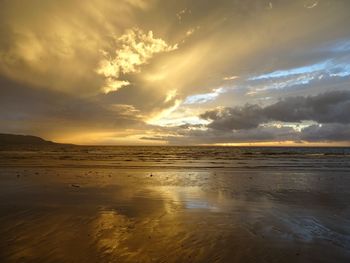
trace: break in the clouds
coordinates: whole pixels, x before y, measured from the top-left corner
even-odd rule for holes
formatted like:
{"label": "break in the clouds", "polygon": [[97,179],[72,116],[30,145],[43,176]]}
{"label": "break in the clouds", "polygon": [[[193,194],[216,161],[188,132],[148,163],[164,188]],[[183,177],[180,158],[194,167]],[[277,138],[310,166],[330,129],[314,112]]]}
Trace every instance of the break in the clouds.
{"label": "break in the clouds", "polygon": [[275,0],[218,1],[184,0],[177,1],[139,0],[46,1],[26,0],[1,1],[0,16],[0,132],[40,135],[49,139],[67,142],[103,144],[136,143],[147,144],[160,143],[195,144],[264,142],[327,143],[349,144],[349,119],[346,113],[349,109],[350,61],[350,2],[341,0],[299,0],[295,1]]}

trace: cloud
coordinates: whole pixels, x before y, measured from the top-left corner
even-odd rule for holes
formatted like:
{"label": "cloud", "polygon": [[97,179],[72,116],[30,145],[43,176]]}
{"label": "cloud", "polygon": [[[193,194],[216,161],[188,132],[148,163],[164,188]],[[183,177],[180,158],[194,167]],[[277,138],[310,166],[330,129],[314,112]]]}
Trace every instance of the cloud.
{"label": "cloud", "polygon": [[[74,130],[82,136],[87,131],[94,131],[97,144],[100,136],[106,133],[116,136],[134,135],[135,128],[145,137],[174,136],[176,141],[199,141],[262,140],[280,140],[284,138],[299,138],[301,133],[295,130],[293,122],[307,119],[307,125],[320,123],[332,125],[329,121],[338,121],[333,125],[342,124],[347,125],[347,101],[339,101],[329,104],[316,100],[315,95],[331,90],[349,90],[349,43],[350,35],[348,25],[350,21],[348,1],[329,1],[325,3],[316,0],[270,1],[253,0],[241,1],[224,0],[210,1],[195,0],[188,1],[132,0],[96,0],[87,1],[71,0],[30,1],[13,0],[1,2],[0,17],[0,71],[1,95],[0,114],[2,122],[0,126],[3,131],[22,132],[41,135],[50,139],[53,133],[67,134]],[[282,126],[291,125],[284,130],[271,126],[275,122],[282,122]],[[325,131],[319,127],[314,127],[316,133]],[[325,111],[320,105],[327,105]],[[189,124],[187,128],[178,125]]]}
{"label": "cloud", "polygon": [[147,125],[142,120],[142,114],[130,105],[104,105],[93,99],[73,97],[68,94],[47,89],[47,90],[36,89],[8,79],[0,79],[0,103],[1,107],[0,116],[0,131],[8,133],[35,134],[41,136],[51,138],[59,138],[68,137],[74,134],[79,134],[82,136],[87,133],[96,132],[112,132],[117,133],[129,129],[147,129]]}
{"label": "cloud", "polygon": [[176,14],[177,19],[178,17],[178,19],[180,23],[185,15],[189,15],[191,14],[191,10],[189,10],[185,8],[186,9],[181,10],[177,13]]}
{"label": "cloud", "polygon": [[121,88],[125,86],[127,86],[131,83],[128,81],[120,80],[108,77],[107,79],[106,77],[105,85],[102,89],[103,93],[108,94],[110,92],[116,91]]}
{"label": "cloud", "polygon": [[273,120],[288,122],[299,122],[306,120],[314,121],[320,123],[350,123],[350,116],[346,113],[350,111],[350,91],[331,91],[314,96],[300,97],[293,97],[287,98],[269,106],[265,107],[263,111],[265,116],[270,119]]}
{"label": "cloud", "polygon": [[234,80],[240,77],[236,76],[226,76],[228,77],[224,77],[223,80]]}
{"label": "cloud", "polygon": [[204,119],[211,121],[208,127],[218,130],[233,130],[250,129],[255,128],[262,124],[274,121],[291,122],[314,121],[320,123],[339,123],[346,124],[350,123],[350,115],[347,113],[350,112],[350,91],[332,91],[314,96],[301,97],[303,96],[286,98],[266,107],[262,107],[258,105],[252,105],[248,104],[242,107],[224,108],[217,109],[205,112],[200,116]]}
{"label": "cloud", "polygon": [[203,129],[203,125],[183,125],[176,128],[168,128],[163,130],[163,132],[168,135],[146,136],[141,139],[145,140],[156,141],[162,140],[167,142],[170,144],[180,144],[184,145],[189,144],[203,144],[226,143],[268,142],[275,141],[289,141],[298,140],[298,136],[295,130],[290,127],[259,127],[254,129],[246,130],[225,131],[212,129]]}
{"label": "cloud", "polygon": [[315,8],[319,3],[318,1],[312,0],[308,0],[305,4],[304,6],[309,9]]}
{"label": "cloud", "polygon": [[229,108],[217,109],[203,113],[200,117],[211,122],[208,126],[216,130],[234,130],[249,129],[258,127],[262,123],[266,122],[267,118],[262,113],[262,108],[257,105],[246,105],[242,107]]}
{"label": "cloud", "polygon": [[90,95],[99,91],[103,79],[93,72],[101,56],[99,50],[109,48],[111,36],[120,34],[126,26],[132,26],[136,13],[147,8],[152,1],[132,0],[120,0],[117,4],[111,0],[82,2],[77,0],[67,1],[59,1],[55,0],[44,2],[38,0],[26,1],[13,0],[1,2],[0,19],[0,39],[7,38],[0,41],[0,74],[18,81],[24,82],[45,89],[50,89],[83,95]]}
{"label": "cloud", "polygon": [[[106,58],[100,61],[99,66],[96,72],[106,77],[106,84],[102,89],[106,93],[117,90],[122,87],[130,84],[130,81],[119,80],[120,76],[125,74],[138,72],[141,69],[138,67],[146,63],[157,53],[168,52],[177,49],[177,45],[170,46],[163,40],[159,38],[154,38],[152,30],[145,34],[141,29],[135,28],[125,31],[127,32],[117,39],[117,48],[111,58]],[[104,51],[106,57],[111,56],[106,52]]]}
{"label": "cloud", "polygon": [[[246,95],[255,95],[261,92],[272,90],[279,90],[295,88],[304,86],[306,88],[314,83],[326,82],[330,80],[334,82],[336,81],[340,81],[350,76],[350,67],[348,61],[350,58],[349,54],[343,54],[339,59],[335,54],[330,54],[328,58],[320,62],[314,64],[288,69],[281,70],[249,77],[244,84],[249,87],[249,91]],[[333,56],[333,59],[329,58]]]}
{"label": "cloud", "polygon": [[325,142],[344,141],[350,141],[350,125],[348,124],[341,124],[335,123],[337,124],[332,124],[314,125],[307,127],[303,129],[300,138],[302,140],[312,142],[317,142],[321,141]]}
{"label": "cloud", "polygon": [[305,143],[338,143],[335,145],[349,145],[350,141],[350,125],[333,123],[334,124],[323,124],[307,125],[299,129],[291,126],[279,125],[266,125],[246,130],[218,130],[209,128],[205,125],[183,125],[175,127],[164,127],[155,131],[156,135],[150,136],[144,136],[139,139],[149,141],[162,141],[171,144],[189,145],[190,144],[206,144],[249,143],[281,143],[282,145],[287,142],[302,146]]}

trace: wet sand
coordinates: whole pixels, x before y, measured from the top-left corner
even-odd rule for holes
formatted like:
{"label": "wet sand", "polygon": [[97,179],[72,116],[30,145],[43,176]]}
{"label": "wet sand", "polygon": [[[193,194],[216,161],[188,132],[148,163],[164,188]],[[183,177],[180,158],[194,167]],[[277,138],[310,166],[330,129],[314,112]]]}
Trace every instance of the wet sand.
{"label": "wet sand", "polygon": [[0,262],[350,262],[350,174],[347,170],[331,171],[310,170],[238,169],[185,169],[158,169],[92,168],[88,166],[66,167],[45,164],[46,168],[27,164],[14,166],[10,164],[0,167]]}

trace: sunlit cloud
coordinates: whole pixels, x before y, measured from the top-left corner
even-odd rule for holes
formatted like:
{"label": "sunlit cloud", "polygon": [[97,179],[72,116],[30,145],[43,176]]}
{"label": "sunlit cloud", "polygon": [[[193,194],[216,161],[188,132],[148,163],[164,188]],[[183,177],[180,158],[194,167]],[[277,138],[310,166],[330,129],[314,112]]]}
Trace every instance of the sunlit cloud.
{"label": "sunlit cloud", "polygon": [[194,29],[191,29],[186,32],[186,36],[189,36],[193,34],[194,33]]}
{"label": "sunlit cloud", "polygon": [[184,16],[187,15],[191,14],[191,10],[190,10],[186,8],[181,10],[177,13],[176,14],[177,19],[181,22]]}
{"label": "sunlit cloud", "polygon": [[228,77],[224,77],[223,80],[234,80],[240,78],[237,76],[226,76]]}
{"label": "sunlit cloud", "polygon": [[116,45],[121,48],[117,48],[114,54],[101,60],[97,69],[97,73],[106,76],[106,86],[102,88],[105,93],[117,90],[122,87],[126,86],[131,83],[126,80],[119,80],[120,76],[123,74],[139,72],[140,70],[139,66],[147,63],[156,53],[167,52],[177,49],[177,45],[170,46],[163,40],[159,38],[154,38],[152,30],[145,34],[141,29],[136,28],[125,31],[127,32],[118,38],[117,37]]}
{"label": "sunlit cloud", "polygon": [[[94,94],[100,90],[101,80],[94,71],[100,56],[99,50],[104,49],[109,45],[110,36],[120,34],[126,25],[133,26],[134,12],[140,10],[146,10],[153,1],[133,0],[120,0],[117,5],[111,0],[82,2],[74,0],[70,1],[60,1],[54,0],[45,2],[37,1],[21,1],[15,0],[10,2],[6,1],[1,4],[0,55],[0,74],[15,80],[45,89],[49,89],[87,96]],[[112,17],[118,17],[117,21]]]}
{"label": "sunlit cloud", "polygon": [[306,0],[305,7],[309,9],[315,8],[319,3],[318,0],[308,0],[307,2]]}
{"label": "sunlit cloud", "polygon": [[146,121],[148,124],[157,125],[161,125],[159,126],[165,125],[164,119],[176,110],[181,105],[182,101],[180,100],[175,100],[174,105],[159,112],[158,112],[146,120]]}
{"label": "sunlit cloud", "polygon": [[119,80],[108,77],[106,80],[106,84],[102,89],[103,93],[108,94],[110,92],[116,91],[121,88],[125,86],[127,86],[131,83],[129,81]]}
{"label": "sunlit cloud", "polygon": [[169,102],[176,97],[177,93],[177,90],[175,89],[173,90],[171,90],[168,92],[164,101],[165,103]]}

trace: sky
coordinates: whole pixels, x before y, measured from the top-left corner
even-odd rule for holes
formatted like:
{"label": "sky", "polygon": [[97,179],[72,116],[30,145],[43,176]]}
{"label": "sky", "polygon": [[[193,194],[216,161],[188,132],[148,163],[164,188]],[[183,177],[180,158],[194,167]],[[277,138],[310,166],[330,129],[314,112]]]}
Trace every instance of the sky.
{"label": "sky", "polygon": [[298,146],[319,145],[350,145],[350,0],[176,0],[47,0],[0,0],[0,133],[28,134],[59,142],[96,145],[292,145]]}

